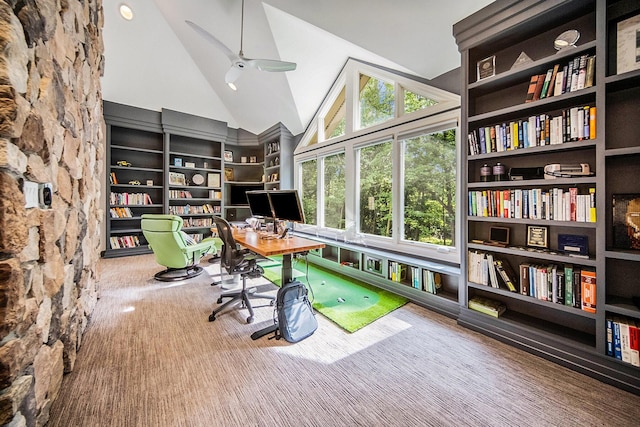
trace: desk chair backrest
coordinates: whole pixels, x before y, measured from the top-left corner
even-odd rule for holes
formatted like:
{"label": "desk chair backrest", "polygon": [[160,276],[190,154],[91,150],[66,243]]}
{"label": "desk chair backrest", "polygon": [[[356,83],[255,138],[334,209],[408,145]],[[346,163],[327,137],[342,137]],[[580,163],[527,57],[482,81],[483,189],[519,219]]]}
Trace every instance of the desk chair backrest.
{"label": "desk chair backrest", "polygon": [[218,236],[223,242],[221,257],[221,266],[225,268],[230,274],[237,271],[245,266],[247,262],[243,251],[239,250],[234,238],[233,238],[231,226],[225,219],[214,215],[213,219],[218,231]]}
{"label": "desk chair backrest", "polygon": [[181,232],[183,220],[180,216],[174,215],[152,214],[146,214],[142,216],[141,227],[144,235],[156,258],[158,264],[171,268],[182,268],[194,263],[185,249],[187,245]]}

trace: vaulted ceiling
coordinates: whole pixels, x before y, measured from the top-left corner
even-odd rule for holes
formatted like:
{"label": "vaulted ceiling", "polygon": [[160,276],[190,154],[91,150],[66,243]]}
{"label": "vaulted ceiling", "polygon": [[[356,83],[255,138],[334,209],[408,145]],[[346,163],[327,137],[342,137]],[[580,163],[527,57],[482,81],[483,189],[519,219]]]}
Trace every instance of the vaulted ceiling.
{"label": "vaulted ceiling", "polygon": [[[430,80],[460,66],[460,57],[452,35],[452,24],[492,2],[485,0],[245,0],[243,49],[246,57],[253,58],[278,59],[297,63],[297,70],[281,73],[246,69],[236,83],[238,90],[233,92],[225,83],[225,76],[231,65],[226,55],[187,25],[184,20],[193,21],[213,35],[236,54],[240,48],[241,0],[103,0],[104,14],[105,73],[102,81],[103,99],[153,110],[166,108],[224,121],[231,127],[258,133],[281,121],[294,135],[303,132],[346,61],[350,57],[391,68]],[[118,7],[124,2],[133,8],[134,19],[128,22],[119,16]]]}

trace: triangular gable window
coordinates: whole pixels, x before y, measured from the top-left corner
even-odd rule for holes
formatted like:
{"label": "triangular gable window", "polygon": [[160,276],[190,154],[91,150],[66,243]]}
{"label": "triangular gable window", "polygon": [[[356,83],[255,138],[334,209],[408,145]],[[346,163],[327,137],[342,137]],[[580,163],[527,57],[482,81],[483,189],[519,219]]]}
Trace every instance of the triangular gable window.
{"label": "triangular gable window", "polygon": [[455,108],[459,108],[459,96],[426,84],[424,80],[395,72],[353,59],[349,59],[307,129],[295,151],[295,155],[326,144],[331,144],[353,138],[375,130],[404,123],[421,117],[425,117]]}
{"label": "triangular gable window", "polygon": [[434,106],[439,103],[435,100],[414,92],[408,90],[404,90],[404,113],[410,113],[414,112],[430,107]]}

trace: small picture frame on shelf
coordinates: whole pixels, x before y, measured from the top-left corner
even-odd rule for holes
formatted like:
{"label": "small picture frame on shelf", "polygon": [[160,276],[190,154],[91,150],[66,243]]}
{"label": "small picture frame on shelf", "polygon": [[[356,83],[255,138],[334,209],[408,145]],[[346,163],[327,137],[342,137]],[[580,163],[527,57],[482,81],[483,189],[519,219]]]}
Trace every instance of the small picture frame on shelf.
{"label": "small picture frame on shelf", "polygon": [[615,249],[636,250],[640,250],[640,194],[614,194],[612,201],[613,245]]}
{"label": "small picture frame on shelf", "polygon": [[232,168],[226,168],[224,169],[225,179],[227,181],[233,181],[234,179],[234,169]]}
{"label": "small picture frame on shelf", "polygon": [[210,187],[216,187],[216,188],[221,186],[221,177],[219,173],[208,173],[207,176],[207,186]]}
{"label": "small picture frame on shelf", "polygon": [[233,152],[229,150],[225,150],[224,153],[224,161],[227,162],[233,162]]}
{"label": "small picture frame on shelf", "polygon": [[178,167],[182,167],[183,165],[183,163],[182,158],[176,158],[178,157],[174,158],[174,166]]}
{"label": "small picture frame on shelf", "polygon": [[247,158],[246,156],[242,156],[241,159],[241,163],[247,163]]}
{"label": "small picture frame on shelf", "polygon": [[154,184],[153,180],[146,180],[146,185],[149,186],[153,186]]}
{"label": "small picture frame on shelf", "polygon": [[172,185],[182,185],[182,186],[186,185],[186,179],[184,173],[169,172],[169,184]]}
{"label": "small picture frame on shelf", "polygon": [[204,169],[208,169],[209,167],[209,163],[205,161],[204,163],[203,161],[203,167]]}
{"label": "small picture frame on shelf", "polygon": [[250,156],[249,161],[251,163],[257,163],[257,156]]}
{"label": "small picture frame on shelf", "polygon": [[482,60],[478,61],[477,66],[477,80],[479,81],[490,77],[495,76],[495,55],[489,57]]}
{"label": "small picture frame on shelf", "polygon": [[527,225],[527,246],[529,247],[543,249],[548,249],[549,245],[549,227],[545,226],[541,226]]}
{"label": "small picture frame on shelf", "polygon": [[190,168],[195,168],[195,163],[193,162],[185,162],[185,167]]}
{"label": "small picture frame on shelf", "polygon": [[616,73],[619,74],[640,69],[640,14],[639,14],[622,21],[617,24],[617,56]]}

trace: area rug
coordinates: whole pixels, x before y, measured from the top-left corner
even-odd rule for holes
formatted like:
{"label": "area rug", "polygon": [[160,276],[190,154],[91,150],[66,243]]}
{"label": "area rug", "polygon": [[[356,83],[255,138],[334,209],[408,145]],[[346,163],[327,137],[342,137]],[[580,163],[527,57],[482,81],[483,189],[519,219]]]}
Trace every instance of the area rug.
{"label": "area rug", "polygon": [[[302,261],[296,261],[294,267],[294,276],[311,288],[309,296],[314,309],[347,331],[354,332],[409,302],[406,298],[357,280]],[[279,263],[273,263],[268,266],[264,266],[264,277],[280,287],[281,280],[281,269]],[[306,279],[307,271],[308,264],[308,284]]]}

